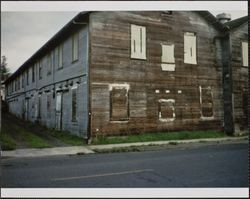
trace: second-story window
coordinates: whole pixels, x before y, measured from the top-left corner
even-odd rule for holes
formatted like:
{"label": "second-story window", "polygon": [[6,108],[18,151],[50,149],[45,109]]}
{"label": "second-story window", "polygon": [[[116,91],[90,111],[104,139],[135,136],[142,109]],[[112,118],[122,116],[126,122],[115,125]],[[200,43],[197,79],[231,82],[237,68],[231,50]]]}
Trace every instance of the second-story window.
{"label": "second-story window", "polygon": [[142,59],[146,59],[146,29],[145,27],[131,24],[131,58]]}
{"label": "second-story window", "polygon": [[244,66],[248,66],[248,42],[242,42],[242,65]]}
{"label": "second-story window", "polygon": [[63,44],[61,44],[60,46],[59,44],[58,51],[58,66],[59,70],[61,68],[63,68]]}
{"label": "second-story window", "polygon": [[21,76],[19,76],[18,79],[18,90],[20,90],[20,84]]}
{"label": "second-story window", "polygon": [[28,86],[29,84],[29,69],[27,69],[26,74],[26,82]]}
{"label": "second-story window", "polygon": [[47,59],[47,68],[48,66],[47,71],[47,75],[50,75],[52,70],[52,52],[48,54]]}
{"label": "second-story window", "polygon": [[34,84],[35,80],[35,65],[33,65],[32,68],[32,81]]}
{"label": "second-story window", "polygon": [[39,79],[42,79],[42,61],[39,61],[38,63],[38,67]]}
{"label": "second-story window", "polygon": [[197,64],[196,49],[196,37],[195,33],[187,32],[185,32],[184,35],[184,63],[193,64]]}
{"label": "second-story window", "polygon": [[23,72],[22,77],[22,88],[24,88],[25,76]]}
{"label": "second-story window", "polygon": [[80,34],[76,33],[72,36],[72,62],[76,61],[77,59],[78,61],[79,51],[79,44],[78,46],[79,40],[79,35]]}

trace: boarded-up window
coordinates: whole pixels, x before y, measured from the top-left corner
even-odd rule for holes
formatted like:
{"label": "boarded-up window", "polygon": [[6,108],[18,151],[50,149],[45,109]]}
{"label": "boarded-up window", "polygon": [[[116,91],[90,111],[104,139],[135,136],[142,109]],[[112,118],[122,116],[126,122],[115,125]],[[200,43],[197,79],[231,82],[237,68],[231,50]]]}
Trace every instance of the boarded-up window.
{"label": "boarded-up window", "polygon": [[174,44],[162,44],[162,55],[161,60],[162,62],[161,66],[163,71],[175,71],[175,66],[174,49]]}
{"label": "boarded-up window", "polygon": [[76,93],[77,89],[72,89],[72,121],[77,121],[77,91]]}
{"label": "boarded-up window", "polygon": [[132,23],[131,28],[131,58],[142,59],[146,59],[146,28],[142,26],[133,25]]}
{"label": "boarded-up window", "polygon": [[193,33],[188,32],[184,33],[184,63],[193,64],[197,64],[196,49],[197,48],[196,45],[196,35]]}
{"label": "boarded-up window", "polygon": [[78,60],[79,52],[78,39],[79,41],[79,34],[77,33],[73,35],[72,38],[72,61],[74,61]]}
{"label": "boarded-up window", "polygon": [[47,96],[47,117],[50,118],[51,116],[51,97],[49,93]]}
{"label": "boarded-up window", "polygon": [[206,87],[201,86],[199,87],[200,91],[200,96],[201,112],[201,117],[206,118],[212,118],[213,116],[213,99],[212,90],[210,86]]}
{"label": "boarded-up window", "polygon": [[62,68],[63,66],[63,44],[61,44],[58,48],[58,68]]}
{"label": "boarded-up window", "polygon": [[167,122],[176,120],[175,119],[175,100],[173,99],[160,99],[158,103],[158,112],[159,120],[161,121],[165,121]]}
{"label": "boarded-up window", "polygon": [[113,121],[125,121],[129,119],[128,99],[128,90],[124,87],[125,88],[119,87],[113,87],[111,91],[110,92],[110,102],[111,114],[110,114],[112,122]]}
{"label": "boarded-up window", "polygon": [[248,66],[248,42],[242,42],[242,62],[243,66]]}

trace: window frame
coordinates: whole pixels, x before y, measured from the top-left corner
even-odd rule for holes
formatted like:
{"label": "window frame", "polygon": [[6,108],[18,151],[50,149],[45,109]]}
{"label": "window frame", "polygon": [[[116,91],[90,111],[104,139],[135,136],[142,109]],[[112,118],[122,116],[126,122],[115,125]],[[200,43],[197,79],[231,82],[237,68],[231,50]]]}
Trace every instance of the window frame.
{"label": "window frame", "polygon": [[[110,103],[110,122],[125,122],[125,123],[129,121],[130,120],[130,116],[129,99],[129,85],[127,84],[112,84],[114,85],[110,85],[109,90],[110,97],[109,95]],[[112,96],[113,98],[112,92],[115,90],[121,90],[124,89],[126,90],[126,109],[127,109],[126,113],[127,113],[126,117],[123,117],[119,119],[116,118],[118,117],[114,117],[112,113],[113,113],[113,105],[112,101],[113,103]]]}
{"label": "window frame", "polygon": [[[213,95],[212,88],[211,86],[204,86],[200,85],[199,87],[200,99],[200,111],[201,119],[204,120],[213,120],[214,118],[214,104],[213,99],[214,99]],[[202,89],[210,89],[211,99],[212,109],[211,107],[212,111],[212,116],[203,116],[203,112],[202,109],[203,111],[203,106],[202,93]]]}
{"label": "window frame", "polygon": [[[175,99],[159,99],[158,102],[158,117],[159,121],[164,122],[172,122],[176,119],[175,106]],[[161,104],[164,103],[172,103],[172,105],[168,107],[172,109],[173,113],[172,117],[170,118],[162,118],[161,109]]]}

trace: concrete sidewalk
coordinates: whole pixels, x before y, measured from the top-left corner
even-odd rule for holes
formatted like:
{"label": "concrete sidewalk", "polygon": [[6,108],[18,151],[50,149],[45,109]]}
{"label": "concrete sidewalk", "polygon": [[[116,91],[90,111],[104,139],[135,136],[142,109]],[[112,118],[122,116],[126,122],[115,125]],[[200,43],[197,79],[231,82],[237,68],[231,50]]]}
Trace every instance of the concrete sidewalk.
{"label": "concrete sidewalk", "polygon": [[97,149],[99,150],[106,149],[104,150],[111,149],[129,147],[155,145],[167,145],[173,143],[179,144],[184,143],[188,143],[209,142],[217,142],[230,141],[247,140],[249,136],[245,136],[243,137],[236,137],[214,138],[198,139],[186,140],[182,140],[160,141],[144,142],[128,143],[117,144],[97,145],[76,146],[66,147],[56,147],[52,148],[36,149],[19,149],[11,151],[1,151],[1,156],[4,157],[39,157],[44,156],[63,155],[86,154],[91,154],[96,152],[93,151]]}

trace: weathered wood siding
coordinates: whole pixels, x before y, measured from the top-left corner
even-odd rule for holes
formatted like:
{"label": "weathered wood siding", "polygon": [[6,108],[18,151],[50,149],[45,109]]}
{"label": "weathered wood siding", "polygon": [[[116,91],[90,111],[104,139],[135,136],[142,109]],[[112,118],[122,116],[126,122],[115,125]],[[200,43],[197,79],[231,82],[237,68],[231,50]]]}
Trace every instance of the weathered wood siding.
{"label": "weathered wood siding", "polygon": [[[91,124],[91,131],[92,135],[101,134],[109,134],[107,135],[162,131],[183,130],[212,129],[218,129],[222,127],[223,119],[222,88],[222,73],[221,65],[218,61],[217,49],[214,37],[219,34],[212,25],[209,25],[198,13],[192,12],[177,11],[170,15],[160,12],[95,12],[90,15],[90,88]],[[129,85],[128,97],[129,105],[129,119],[126,121],[110,121],[110,84],[125,84]],[[131,59],[130,44],[130,25],[133,24],[146,27],[146,60]],[[184,32],[192,32],[196,33],[197,39],[197,65],[184,64]],[[161,57],[162,43],[167,43],[169,42],[175,44],[175,71],[162,71],[161,64]],[[204,119],[201,114],[200,91],[200,87],[211,87],[213,104],[213,117],[208,119]],[[173,99],[175,115],[173,121],[163,121],[159,120],[159,99]]]}
{"label": "weathered wood siding", "polygon": [[248,41],[248,25],[247,23],[239,27],[235,30],[231,32],[230,36],[231,40],[232,52],[232,60],[231,64],[232,68],[233,92],[233,101],[234,115],[235,131],[242,131],[247,130],[247,113],[248,91],[248,74],[249,69],[247,66],[243,66],[242,57],[242,51],[241,42],[244,41]]}

